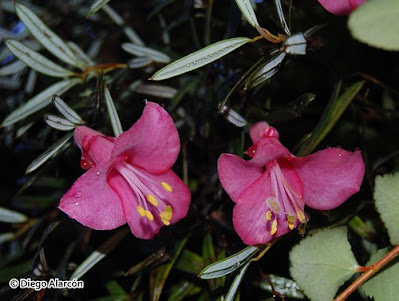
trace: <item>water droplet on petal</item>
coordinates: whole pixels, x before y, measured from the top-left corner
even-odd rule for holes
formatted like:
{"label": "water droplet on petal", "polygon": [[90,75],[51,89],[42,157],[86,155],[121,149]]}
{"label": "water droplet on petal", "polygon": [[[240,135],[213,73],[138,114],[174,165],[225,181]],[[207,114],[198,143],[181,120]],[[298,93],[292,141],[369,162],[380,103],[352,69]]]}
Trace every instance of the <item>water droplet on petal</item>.
{"label": "water droplet on petal", "polygon": [[77,206],[80,204],[77,202],[74,204]]}
{"label": "water droplet on petal", "polygon": [[96,173],[97,176],[100,176],[100,172],[98,170]]}
{"label": "water droplet on petal", "polygon": [[78,198],[79,198],[83,195],[79,192],[78,192],[74,194],[73,197]]}

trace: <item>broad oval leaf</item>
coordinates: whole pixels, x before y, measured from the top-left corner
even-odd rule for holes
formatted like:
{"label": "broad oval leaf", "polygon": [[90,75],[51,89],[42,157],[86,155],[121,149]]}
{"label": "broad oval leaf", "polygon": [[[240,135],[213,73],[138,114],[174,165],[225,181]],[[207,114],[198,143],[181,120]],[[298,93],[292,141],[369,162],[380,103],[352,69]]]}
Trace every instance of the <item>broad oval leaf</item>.
{"label": "broad oval leaf", "polygon": [[51,146],[43,153],[31,163],[28,167],[26,171],[26,174],[32,172],[37,169],[52,157],[56,155],[69,141],[72,137],[74,133],[69,133],[66,135]]}
{"label": "broad oval leaf", "polygon": [[166,66],[154,74],[151,79],[154,80],[163,80],[197,69],[214,61],[224,56],[247,43],[251,41],[251,39],[244,37],[238,37],[217,42],[197,51],[186,56]]}
{"label": "broad oval leaf", "polygon": [[353,254],[347,238],[347,227],[338,227],[338,228],[322,230],[311,236],[304,239],[292,249],[289,256],[291,265],[290,270],[291,275],[311,301],[329,301],[333,299],[337,291],[342,284],[355,274],[358,267],[357,262]]}
{"label": "broad oval leaf", "polygon": [[26,6],[18,3],[15,4],[16,12],[18,16],[32,34],[47,50],[53,54],[58,58],[68,64],[81,68],[82,66],[80,60],[76,58],[74,54],[65,42],[45,25],[37,15]]}
{"label": "broad oval leaf", "polygon": [[54,77],[65,77],[73,75],[73,72],[60,66],[49,60],[45,57],[37,52],[31,49],[18,41],[9,39],[5,41],[5,43],[9,50],[22,61],[30,67],[35,70],[46,75]]}
{"label": "broad oval leaf", "polygon": [[138,45],[131,43],[122,43],[122,48],[127,52],[140,57],[148,57],[159,63],[168,63],[171,61],[170,57],[163,53],[159,51],[143,46]]}
{"label": "broad oval leaf", "polygon": [[380,0],[378,1],[367,1],[356,9],[349,17],[348,26],[351,32],[352,36],[358,40],[371,46],[385,49],[399,51],[399,37],[397,33],[399,32],[399,22],[398,18],[399,8],[399,1],[395,0]]}
{"label": "broad oval leaf", "polygon": [[75,128],[75,124],[64,118],[49,114],[45,116],[45,122],[51,127],[58,130],[65,131],[69,131],[74,129]]}
{"label": "broad oval leaf", "polygon": [[248,22],[251,26],[255,27],[260,25],[259,24],[256,16],[252,6],[251,0],[235,0],[236,3],[242,13],[244,17]]}
{"label": "broad oval leaf", "polygon": [[[377,301],[397,301],[399,294],[399,263],[397,259],[393,259],[395,263],[389,265],[371,278],[360,287],[361,291],[370,298]],[[370,266],[374,264],[384,257],[388,253],[390,248],[386,248],[379,250],[371,256],[370,260],[367,262],[366,266]]]}
{"label": "broad oval leaf", "polygon": [[105,88],[104,95],[108,113],[110,118],[112,127],[115,137],[118,137],[123,131],[118,114],[117,113],[113,100],[109,91],[107,88]]}
{"label": "broad oval leaf", "polygon": [[235,300],[235,297],[237,293],[242,280],[251,262],[247,262],[241,269],[239,273],[234,279],[232,283],[226,296],[225,297],[224,301],[231,301]]}
{"label": "broad oval leaf", "polygon": [[249,246],[245,248],[245,249],[222,260],[214,263],[204,268],[198,276],[202,279],[211,279],[221,277],[230,273],[238,269],[255,255],[259,250],[259,248],[253,246]]}
{"label": "broad oval leaf", "polygon": [[5,120],[3,121],[2,126],[6,126],[17,122],[38,111],[46,106],[51,103],[52,98],[54,94],[60,95],[68,90],[81,81],[80,79],[72,79],[68,80],[65,80],[54,84],[32,98],[20,107],[7,116]]}
{"label": "broad oval leaf", "polygon": [[84,122],[79,115],[64,102],[58,95],[54,95],[53,98],[53,100],[54,104],[60,113],[68,120],[72,123],[75,124],[83,124]]}
{"label": "broad oval leaf", "polygon": [[99,10],[111,0],[95,0],[91,6],[89,12],[88,11],[87,16],[90,16],[95,13]]}
{"label": "broad oval leaf", "polygon": [[6,76],[14,74],[22,70],[27,67],[25,63],[19,60],[16,61],[1,68],[0,69],[0,76]]}
{"label": "broad oval leaf", "polygon": [[382,220],[384,223],[389,235],[391,244],[394,245],[399,242],[398,215],[399,217],[399,171],[394,174],[387,174],[383,176],[377,176],[375,180],[374,196],[376,208],[380,215]]}
{"label": "broad oval leaf", "polygon": [[21,223],[26,222],[28,218],[25,215],[15,211],[2,207],[0,207],[0,222],[11,223]]}

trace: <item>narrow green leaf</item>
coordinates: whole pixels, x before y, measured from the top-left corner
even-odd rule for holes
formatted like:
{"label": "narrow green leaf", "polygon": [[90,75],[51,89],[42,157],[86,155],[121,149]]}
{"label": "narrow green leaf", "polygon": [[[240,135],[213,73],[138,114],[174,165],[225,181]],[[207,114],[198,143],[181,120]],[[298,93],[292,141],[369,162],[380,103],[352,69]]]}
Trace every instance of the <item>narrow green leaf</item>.
{"label": "narrow green leaf", "polygon": [[380,0],[378,1],[367,1],[353,12],[349,17],[348,26],[352,34],[352,36],[362,42],[372,46],[385,49],[399,51],[399,37],[397,33],[399,32],[399,22],[398,18],[399,10],[399,1],[395,0]]}
{"label": "narrow green leaf", "polygon": [[75,128],[75,124],[64,118],[49,114],[47,114],[44,119],[45,119],[45,122],[51,127],[58,130],[65,131],[73,130]]}
{"label": "narrow green leaf", "polygon": [[[376,301],[394,301],[398,300],[399,292],[399,264],[398,259],[394,259],[390,264],[383,269],[362,285],[360,288],[361,291],[370,298]],[[375,263],[381,259],[388,253],[390,248],[386,248],[379,250],[371,256],[370,260],[367,262],[366,266],[370,266]]]}
{"label": "narrow green leaf", "polygon": [[304,239],[290,251],[290,261],[291,265],[290,270],[291,275],[298,285],[311,300],[316,301],[328,301],[333,299],[337,291],[342,284],[355,274],[358,267],[357,262],[353,254],[347,238],[347,227],[339,227],[332,229],[325,229],[320,231],[315,234]]}
{"label": "narrow green leaf", "polygon": [[76,43],[69,41],[67,43],[68,46],[74,54],[76,58],[80,60],[82,66],[93,66],[95,63]]}
{"label": "narrow green leaf", "polygon": [[203,269],[199,275],[200,279],[208,279],[217,278],[228,274],[238,269],[255,255],[259,250],[259,248],[253,246],[249,246],[239,252],[226,258],[226,259],[216,262],[210,265]]}
{"label": "narrow green leaf", "polygon": [[59,151],[67,144],[72,137],[74,133],[69,133],[66,135],[51,146],[43,153],[31,163],[28,167],[26,171],[26,174],[32,172],[37,169],[42,165],[48,160],[54,156],[56,156]]}
{"label": "narrow green leaf", "polygon": [[150,301],[157,301],[160,299],[163,288],[171,270],[175,263],[178,257],[182,251],[187,241],[189,236],[186,236],[184,239],[177,243],[175,247],[175,251],[173,256],[169,262],[158,267],[152,270],[150,276]]}
{"label": "narrow green leaf", "polygon": [[245,274],[251,262],[252,261],[249,261],[243,266],[238,274],[234,279],[232,284],[226,296],[225,297],[224,301],[233,301],[238,291],[238,289]]}
{"label": "narrow green leaf", "polygon": [[131,88],[134,92],[153,96],[162,98],[171,99],[176,95],[177,91],[176,89],[168,86],[151,84],[139,84]]}
{"label": "narrow green leaf", "polygon": [[95,0],[91,6],[88,13],[87,12],[87,16],[90,16],[97,12],[99,10],[111,0]]}
{"label": "narrow green leaf", "polygon": [[83,124],[84,122],[79,115],[62,100],[58,95],[54,95],[53,98],[53,100],[54,104],[60,113],[68,120],[72,123],[75,124]]}
{"label": "narrow green leaf", "polygon": [[69,80],[65,80],[54,84],[32,98],[20,107],[7,116],[5,120],[3,121],[2,126],[6,126],[17,122],[38,111],[46,106],[51,103],[52,96],[55,94],[61,95],[68,90],[81,81],[80,79],[71,79]]}
{"label": "narrow green leaf", "polygon": [[8,241],[13,239],[15,236],[15,234],[11,232],[6,232],[8,233],[4,233],[0,234],[0,244]]}
{"label": "narrow green leaf", "polygon": [[114,103],[110,93],[108,89],[106,88],[105,87],[104,95],[106,104],[112,127],[115,137],[118,137],[123,131]]}
{"label": "narrow green leaf", "polygon": [[394,174],[387,174],[383,176],[376,176],[375,181],[374,196],[376,208],[380,215],[382,220],[384,223],[389,235],[391,244],[394,245],[399,243],[399,230],[398,226],[399,206],[399,171]]}
{"label": "narrow green leaf", "polygon": [[175,61],[158,71],[152,76],[151,80],[162,80],[166,79],[197,69],[214,61],[224,56],[247,43],[251,41],[251,39],[244,37],[238,37],[217,42]]}
{"label": "narrow green leaf", "polygon": [[204,266],[204,262],[201,256],[195,253],[188,250],[183,250],[182,254],[179,257],[175,265],[175,267],[177,270],[196,275],[202,270]]}
{"label": "narrow green leaf", "polygon": [[0,69],[0,76],[6,76],[14,74],[22,70],[27,67],[25,63],[19,60],[16,61],[1,68]]}
{"label": "narrow green leaf", "polygon": [[202,290],[202,288],[193,284],[193,283],[187,281],[183,281],[171,287],[169,296],[167,300],[170,301],[179,301],[183,300],[187,297],[197,294],[199,294]]}
{"label": "narrow green leaf", "polygon": [[148,57],[152,59],[157,62],[164,63],[168,63],[171,61],[170,57],[159,51],[143,46],[138,45],[131,43],[124,43],[120,46],[127,52],[140,57]]}
{"label": "narrow green leaf", "polygon": [[236,3],[242,13],[244,17],[250,25],[254,27],[259,26],[259,25],[258,21],[252,6],[252,2],[249,0],[235,0]]}
{"label": "narrow green leaf", "polygon": [[166,249],[162,248],[157,251],[145,259],[131,267],[124,275],[125,276],[131,275],[136,273],[152,265],[154,265],[158,264],[164,260],[165,258],[165,250]]}
{"label": "narrow green leaf", "polygon": [[257,287],[268,292],[273,293],[271,283],[273,286],[274,290],[288,298],[298,299],[302,300],[305,297],[303,293],[299,288],[296,282],[291,279],[286,278],[276,275],[270,274],[267,280],[255,281],[252,284]]}
{"label": "narrow green leaf", "polygon": [[288,53],[292,55],[304,55],[306,54],[307,44],[306,39],[303,33],[296,33],[296,34],[289,36],[283,43],[283,48],[285,53]]}
{"label": "narrow green leaf", "polygon": [[95,251],[80,264],[71,276],[69,280],[79,279],[95,265],[111,252],[119,243],[131,230],[126,229],[122,229],[113,235],[106,241]]}
{"label": "narrow green leaf", "polygon": [[0,222],[11,223],[21,223],[26,222],[28,218],[25,215],[18,212],[7,209],[3,207],[0,207]]}
{"label": "narrow green leaf", "polygon": [[16,12],[18,16],[35,38],[50,52],[58,58],[63,61],[70,65],[78,67],[82,67],[80,60],[76,58],[74,54],[64,41],[42,22],[40,18],[32,11],[26,6],[16,2]]}
{"label": "narrow green leaf", "polygon": [[[202,256],[204,264],[204,265],[208,265],[211,263],[216,261],[216,257],[214,248],[212,240],[212,236],[210,232],[207,232],[204,237],[203,239],[202,246]],[[212,291],[216,290],[221,284],[220,279],[216,278],[211,278],[213,279],[209,279],[208,283],[211,290]]]}
{"label": "narrow green leaf", "polygon": [[132,59],[128,62],[128,66],[130,69],[134,69],[141,68],[150,64],[154,62],[153,59],[152,59],[148,57],[139,57]]}
{"label": "narrow green leaf", "polygon": [[8,39],[4,42],[12,54],[13,54],[30,67],[35,70],[46,75],[54,77],[63,77],[72,76],[73,72],[58,65],[48,59],[37,52],[33,50],[21,43],[15,40]]}
{"label": "narrow green leaf", "polygon": [[16,265],[6,267],[2,267],[0,271],[0,284],[7,283],[13,278],[19,278],[28,273],[31,272],[32,268],[32,264],[31,260],[27,260],[27,261],[20,263]]}
{"label": "narrow green leaf", "polygon": [[284,11],[283,11],[281,3],[281,0],[274,0],[274,1],[276,7],[277,13],[279,19],[280,25],[283,29],[285,33],[289,36],[291,35],[291,33],[288,25],[285,19]]}

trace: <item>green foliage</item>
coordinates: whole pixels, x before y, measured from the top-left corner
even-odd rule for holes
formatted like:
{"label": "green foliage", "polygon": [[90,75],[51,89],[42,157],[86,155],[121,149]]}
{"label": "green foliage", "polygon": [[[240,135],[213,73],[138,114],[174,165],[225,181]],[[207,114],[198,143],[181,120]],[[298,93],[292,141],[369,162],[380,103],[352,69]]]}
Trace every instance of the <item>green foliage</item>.
{"label": "green foliage", "polygon": [[397,17],[399,12],[399,2],[395,0],[370,0],[362,5],[352,13],[349,19],[348,25],[354,38],[355,38],[362,42],[374,47],[390,50],[399,51],[399,38],[397,34],[399,30],[399,21]]}
{"label": "green foliage", "polygon": [[399,209],[399,171],[394,174],[389,174],[382,176],[377,176],[375,180],[375,187],[374,194],[375,204],[388,231],[388,232],[392,246],[399,242],[399,230],[397,225],[398,221]]}
{"label": "green foliage", "polygon": [[355,274],[358,265],[347,239],[347,229],[343,227],[322,230],[311,236],[304,239],[290,251],[290,261],[291,265],[290,270],[291,275],[305,293],[311,300],[318,301],[325,301],[332,300],[340,286],[351,277]]}

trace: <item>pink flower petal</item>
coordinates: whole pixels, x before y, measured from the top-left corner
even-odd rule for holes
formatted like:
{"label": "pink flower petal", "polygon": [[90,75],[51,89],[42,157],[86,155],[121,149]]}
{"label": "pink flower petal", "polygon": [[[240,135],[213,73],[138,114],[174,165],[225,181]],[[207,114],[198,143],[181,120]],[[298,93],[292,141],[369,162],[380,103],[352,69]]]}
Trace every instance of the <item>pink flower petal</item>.
{"label": "pink flower petal", "polygon": [[263,168],[259,166],[254,166],[248,161],[244,160],[236,155],[228,154],[222,154],[219,158],[217,167],[220,181],[223,187],[233,201],[237,201],[236,200],[242,192],[258,178],[262,175]]}
{"label": "pink flower petal", "polygon": [[80,223],[93,229],[100,230],[108,230],[116,228],[127,222],[123,214],[122,205],[118,195],[111,189],[107,182],[107,173],[110,167],[114,162],[109,160],[109,162],[93,167],[79,178],[62,198],[58,208]]}
{"label": "pink flower petal", "polygon": [[[109,178],[109,182],[111,186],[118,194],[122,202],[124,214],[133,234],[138,238],[147,239],[153,238],[164,224],[161,219],[160,214],[168,205],[172,207],[172,217],[169,223],[174,224],[186,216],[189,206],[191,196],[187,186],[184,183],[172,170],[164,174],[154,175],[142,169],[136,169],[139,174],[138,176],[149,190],[151,190],[151,194],[157,201],[157,206],[154,206],[144,199],[139,201],[134,191],[121,174],[114,172]],[[138,208],[139,204],[144,209],[150,211],[154,220],[150,220],[145,216],[140,216]]]}
{"label": "pink flower petal", "polygon": [[251,164],[259,166],[265,166],[269,162],[275,159],[282,158],[290,158],[291,154],[277,139],[273,138],[263,139],[259,141],[265,140],[264,142],[255,148],[252,149],[252,153],[253,159],[249,161]]}
{"label": "pink flower petal", "polygon": [[269,126],[267,122],[263,121],[260,121],[251,126],[249,132],[250,137],[253,143],[255,143],[264,135],[265,131]]}
{"label": "pink flower petal", "polygon": [[327,210],[335,208],[340,205],[352,195],[359,191],[363,179],[365,168],[363,160],[360,151],[350,152],[337,148],[330,148],[302,158],[292,158],[292,162],[303,184],[304,189],[303,196],[306,205],[315,209],[322,210]]}
{"label": "pink flower petal", "polygon": [[180,142],[177,130],[171,116],[162,107],[155,103],[147,102],[142,115],[138,121],[127,131],[121,134],[117,139],[112,154],[113,158],[123,155],[127,155],[131,164],[144,168],[153,173],[163,173],[170,169],[175,162],[180,150]]}
{"label": "pink flower petal", "polygon": [[335,15],[347,15],[350,13],[360,5],[366,1],[364,0],[318,0],[320,3],[326,10]]}

